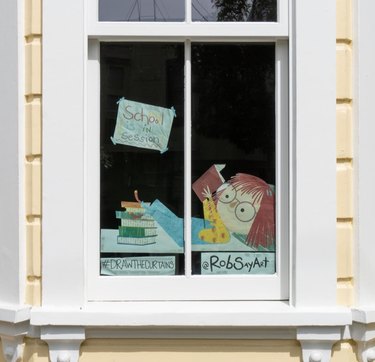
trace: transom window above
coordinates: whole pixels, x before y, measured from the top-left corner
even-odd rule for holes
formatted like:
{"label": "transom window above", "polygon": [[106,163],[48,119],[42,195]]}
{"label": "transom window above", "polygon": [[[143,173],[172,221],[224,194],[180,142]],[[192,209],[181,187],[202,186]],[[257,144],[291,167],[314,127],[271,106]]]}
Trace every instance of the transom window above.
{"label": "transom window above", "polygon": [[188,4],[183,0],[99,0],[99,21],[127,21],[150,22],[175,22],[184,21],[187,13],[191,13],[192,21],[207,22],[273,22],[277,21],[277,0],[193,0]]}

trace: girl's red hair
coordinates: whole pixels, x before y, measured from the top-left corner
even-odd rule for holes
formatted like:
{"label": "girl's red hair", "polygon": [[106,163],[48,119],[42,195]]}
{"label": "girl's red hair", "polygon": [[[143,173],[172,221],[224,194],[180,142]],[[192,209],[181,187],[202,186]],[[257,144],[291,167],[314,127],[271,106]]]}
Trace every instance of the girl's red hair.
{"label": "girl's red hair", "polygon": [[260,207],[257,213],[247,236],[246,243],[253,248],[257,249],[261,246],[267,249],[273,248],[275,239],[275,210],[274,212],[275,199],[274,192],[266,182],[256,176],[240,173],[238,173],[229,180],[229,184],[235,188],[237,192],[242,192],[242,194],[251,194],[255,203],[260,203]]}

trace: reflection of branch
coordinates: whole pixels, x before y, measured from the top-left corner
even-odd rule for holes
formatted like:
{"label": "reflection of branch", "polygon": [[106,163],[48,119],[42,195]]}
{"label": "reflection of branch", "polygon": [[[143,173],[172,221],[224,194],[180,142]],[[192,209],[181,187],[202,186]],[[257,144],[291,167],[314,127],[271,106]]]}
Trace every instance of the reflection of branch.
{"label": "reflection of branch", "polygon": [[166,19],[161,10],[156,1],[155,2],[156,7],[159,11],[159,12],[161,15],[164,21],[166,21]]}
{"label": "reflection of branch", "polygon": [[203,6],[199,0],[196,0],[196,3],[205,11],[209,18],[211,16],[210,12]]}
{"label": "reflection of branch", "polygon": [[160,0],[159,3],[164,10],[166,14],[168,19],[171,19],[171,17],[169,13],[167,8],[164,3],[163,0]]}
{"label": "reflection of branch", "polygon": [[133,6],[127,19],[127,21],[129,21],[132,15],[136,5],[137,5],[138,0],[135,0]]}
{"label": "reflection of branch", "polygon": [[193,2],[192,4],[192,8],[196,10],[199,15],[205,20],[208,21],[208,20],[197,8],[194,4]]}

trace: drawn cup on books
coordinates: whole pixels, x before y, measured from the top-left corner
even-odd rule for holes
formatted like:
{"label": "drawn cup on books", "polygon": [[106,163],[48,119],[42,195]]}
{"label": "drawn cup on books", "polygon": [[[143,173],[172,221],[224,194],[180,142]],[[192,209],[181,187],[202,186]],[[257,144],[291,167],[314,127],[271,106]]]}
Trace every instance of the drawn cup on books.
{"label": "drawn cup on books", "polygon": [[124,209],[120,211],[116,211],[116,218],[121,220],[121,224],[118,228],[119,232],[117,239],[118,244],[143,246],[157,243],[156,242],[157,234],[157,229],[155,221],[151,215],[147,215],[145,208],[143,208],[140,202],[121,201],[121,207]]}

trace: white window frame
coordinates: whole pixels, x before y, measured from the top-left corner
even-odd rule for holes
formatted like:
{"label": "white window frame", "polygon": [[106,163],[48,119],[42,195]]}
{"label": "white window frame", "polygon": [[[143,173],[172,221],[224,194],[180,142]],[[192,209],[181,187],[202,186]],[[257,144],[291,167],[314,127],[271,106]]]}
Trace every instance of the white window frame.
{"label": "white window frame", "polygon": [[374,116],[375,118],[374,98],[375,70],[374,66],[375,58],[375,49],[371,41],[371,36],[375,31],[375,25],[371,16],[371,12],[375,11],[375,3],[370,0],[364,0],[355,4],[354,11],[354,39],[353,44],[354,60],[353,64],[354,74],[353,115],[355,124],[354,131],[355,150],[354,159],[356,200],[355,213],[355,260],[356,296],[355,304],[358,309],[354,319],[363,323],[375,323],[375,286],[373,282],[373,276],[375,272],[375,266],[371,257],[375,252],[373,221],[372,216],[375,212],[375,170],[373,156],[375,152],[375,145],[373,140],[375,133]]}
{"label": "white window frame", "polygon": [[26,279],[25,256],[26,245],[25,240],[25,224],[24,220],[25,210],[24,183],[23,185],[24,173],[24,73],[23,5],[21,1],[14,1],[10,3],[0,2],[0,29],[4,37],[0,45],[1,62],[0,75],[0,92],[1,96],[0,117],[0,149],[1,161],[0,172],[1,176],[0,181],[0,253],[1,257],[0,270],[0,321],[2,317],[2,311],[17,309],[24,304]]}
{"label": "white window frame", "polygon": [[[168,40],[185,44],[185,199],[185,275],[177,276],[142,276],[104,277],[99,275],[100,248],[98,227],[100,211],[99,206],[100,184],[99,164],[100,114],[100,45],[99,40],[103,39],[103,35],[112,32],[118,35],[111,35],[111,40],[124,42],[141,39],[147,41],[156,41],[154,33],[163,33],[166,23],[143,23],[141,28],[138,23],[108,23],[95,21],[88,27],[96,30],[94,37],[89,31],[90,41],[87,73],[88,107],[90,125],[87,129],[87,161],[89,179],[86,196],[88,204],[86,213],[89,227],[87,231],[87,258],[88,268],[87,279],[88,283],[87,294],[89,301],[113,300],[288,300],[288,211],[288,163],[288,45],[283,32],[278,36],[284,24],[276,23],[267,24],[276,32],[271,37],[267,31],[267,37],[256,35],[263,30],[255,28],[255,34],[250,37],[246,36],[244,30],[253,31],[252,24],[241,24],[242,36],[237,38],[233,34],[239,30],[238,23],[220,24],[221,34],[231,34],[230,38],[222,35],[218,36],[211,28],[215,24],[199,23],[200,32],[198,36],[190,34],[196,32],[195,23],[185,22],[169,24],[169,34],[178,34],[180,27],[184,29],[181,33],[189,34],[182,43],[183,36],[169,35]],[[252,43],[261,41],[275,44],[275,73],[276,83],[275,90],[276,126],[277,140],[275,145],[277,162],[276,203],[276,273],[272,275],[241,276],[231,275],[204,276],[191,274],[191,226],[189,221],[191,217],[191,170],[190,143],[191,125],[191,61],[190,46],[197,38],[199,42],[243,42]],[[279,5],[285,15],[288,3],[284,0],[280,0]],[[97,16],[98,4],[94,1],[90,9]],[[191,3],[186,1],[187,8],[191,10]],[[133,36],[127,37],[129,31]],[[283,212],[279,211],[282,204]]]}
{"label": "white window frame", "polygon": [[24,164],[25,160],[24,137],[24,109],[25,105],[24,70],[24,2],[20,0],[9,2],[0,1],[0,30],[4,37],[0,44],[1,63],[0,72],[0,155],[1,159],[0,168],[0,228],[1,232],[0,243],[0,346],[3,352],[0,359],[17,360],[22,359],[23,353],[24,336],[28,333],[31,307],[25,303],[26,273],[26,247],[25,232],[26,222],[25,217]]}
{"label": "white window frame", "polygon": [[[246,307],[238,309],[239,315],[270,311],[268,321],[262,320],[263,325],[279,323],[290,324],[291,320],[275,320],[275,314],[282,316],[308,307],[331,308],[330,315],[322,314],[322,325],[327,321],[337,324],[341,312],[333,313],[336,305],[336,214],[335,95],[335,4],[322,0],[290,0],[290,21],[278,29],[278,36],[290,36],[289,72],[290,154],[289,166],[290,262],[290,277],[289,302],[259,302],[252,311]],[[123,25],[111,24],[103,31],[95,27],[86,27],[87,2],[68,0],[63,3],[43,2],[43,131],[43,307],[35,323],[44,323],[43,311],[65,308],[71,308],[76,311],[91,311],[96,309],[109,314],[108,306],[114,303],[88,302],[86,258],[87,252],[87,215],[84,210],[90,205],[84,196],[88,172],[84,144],[88,142],[89,114],[85,106],[87,99],[85,77],[87,62],[88,36],[110,40],[115,30]],[[179,324],[192,323],[190,306],[196,302],[186,302],[177,319]],[[155,317],[151,305],[167,308],[168,303],[150,303],[147,316],[153,315],[159,324],[168,323],[165,319]],[[155,36],[165,40],[170,36],[170,24],[165,24]],[[227,314],[237,312],[225,308],[218,309],[204,309],[224,318]],[[192,31],[183,25],[175,35],[184,37]],[[131,307],[134,303],[127,304],[126,310],[132,311],[132,323],[136,324],[137,312]],[[141,28],[129,27],[128,39],[140,33]],[[224,27],[212,23],[212,28],[221,37]],[[55,323],[69,323],[68,319],[56,316]],[[250,318],[237,323],[255,324],[260,322]],[[147,324],[144,312],[140,312],[138,322]],[[233,36],[240,36],[245,25],[238,23],[238,32]],[[197,39],[206,35],[201,29],[195,35]],[[71,323],[85,323],[78,319],[72,315]],[[246,36],[259,36],[258,29]],[[124,315],[122,321],[113,323],[127,323],[128,318]],[[54,324],[53,318],[49,315],[48,324]],[[293,323],[304,323],[298,317]],[[225,325],[236,323],[226,320]],[[100,313],[94,313],[100,319]]]}

